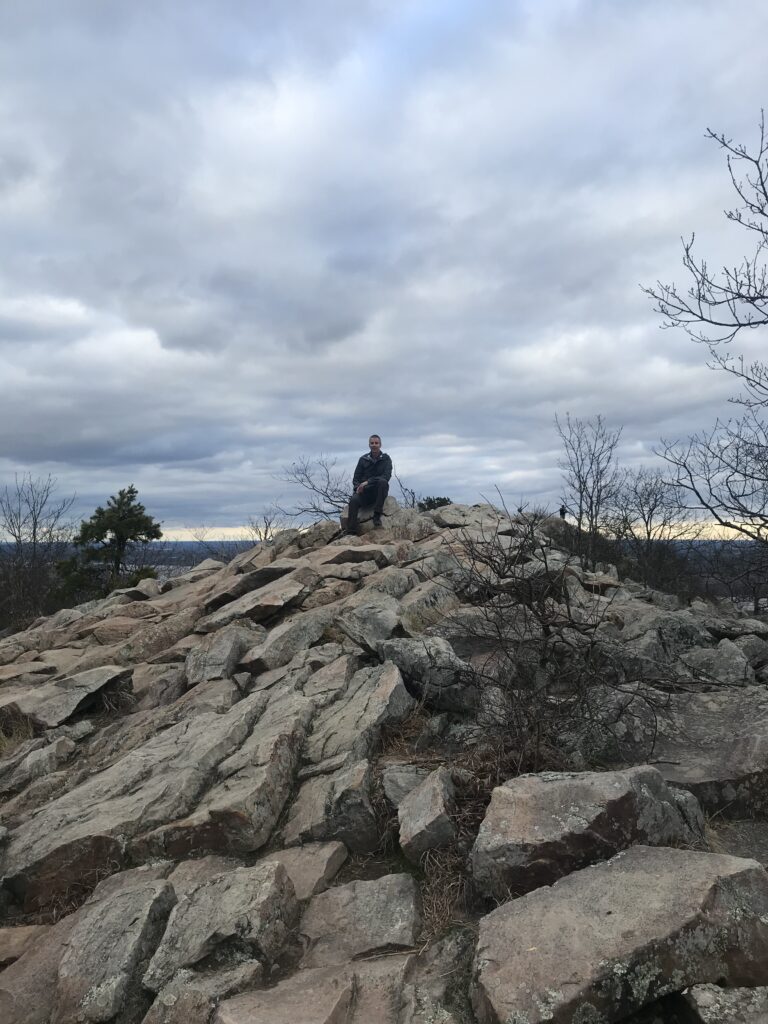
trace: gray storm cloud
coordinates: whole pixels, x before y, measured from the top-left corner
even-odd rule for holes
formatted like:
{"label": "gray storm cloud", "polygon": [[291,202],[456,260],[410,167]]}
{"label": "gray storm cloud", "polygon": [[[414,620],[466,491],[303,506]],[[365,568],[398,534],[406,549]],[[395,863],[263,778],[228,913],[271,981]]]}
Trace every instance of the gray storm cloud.
{"label": "gray storm cloud", "polygon": [[558,494],[554,413],[603,414],[624,428],[627,457],[649,453],[659,434],[685,433],[712,422],[730,392],[688,338],[662,331],[638,284],[681,277],[679,238],[694,229],[714,264],[739,257],[741,241],[720,213],[731,201],[722,157],[703,136],[707,125],[749,142],[765,98],[764,49],[768,11],[758,0],[745,0],[736,13],[714,4],[608,3],[331,2],[125,5],[65,1],[3,6],[0,25],[0,485],[18,471],[53,472],[86,508],[131,480],[171,526],[202,521],[234,526],[287,488],[274,477],[299,455],[328,452],[350,468],[372,428],[381,433],[404,479],[418,490],[472,501],[499,488],[549,501]]}

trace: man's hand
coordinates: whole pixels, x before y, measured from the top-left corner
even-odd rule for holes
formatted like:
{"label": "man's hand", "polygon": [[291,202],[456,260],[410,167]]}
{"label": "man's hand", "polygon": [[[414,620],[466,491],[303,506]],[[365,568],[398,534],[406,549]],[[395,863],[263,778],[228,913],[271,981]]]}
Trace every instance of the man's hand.
{"label": "man's hand", "polygon": [[357,487],[356,492],[357,494],[361,494],[365,489],[367,485],[367,482],[363,482]]}

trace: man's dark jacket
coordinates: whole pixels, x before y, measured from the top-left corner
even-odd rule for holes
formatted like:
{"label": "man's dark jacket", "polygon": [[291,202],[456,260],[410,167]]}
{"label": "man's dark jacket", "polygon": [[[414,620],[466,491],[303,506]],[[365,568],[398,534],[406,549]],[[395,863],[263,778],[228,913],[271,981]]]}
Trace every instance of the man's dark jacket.
{"label": "man's dark jacket", "polygon": [[392,461],[389,455],[382,452],[375,461],[369,452],[362,456],[358,461],[353,478],[353,488],[355,491],[361,483],[377,479],[390,480],[392,473]]}

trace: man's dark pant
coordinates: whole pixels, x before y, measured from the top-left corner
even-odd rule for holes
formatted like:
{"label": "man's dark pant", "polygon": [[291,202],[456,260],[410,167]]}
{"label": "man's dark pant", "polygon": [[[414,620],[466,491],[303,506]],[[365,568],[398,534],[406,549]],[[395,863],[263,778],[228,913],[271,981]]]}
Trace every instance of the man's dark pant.
{"label": "man's dark pant", "polygon": [[361,495],[356,493],[350,498],[347,530],[353,530],[357,528],[358,514],[361,506],[374,506],[374,517],[381,517],[384,503],[388,494],[389,486],[388,481],[381,479],[376,479],[368,482]]}

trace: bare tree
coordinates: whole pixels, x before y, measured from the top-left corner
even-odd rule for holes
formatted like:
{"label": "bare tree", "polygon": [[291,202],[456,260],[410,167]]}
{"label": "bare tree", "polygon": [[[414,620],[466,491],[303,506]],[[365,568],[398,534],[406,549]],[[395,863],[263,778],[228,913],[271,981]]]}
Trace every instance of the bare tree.
{"label": "bare tree", "polygon": [[705,510],[719,525],[744,537],[762,543],[768,543],[768,428],[755,409],[751,409],[740,419],[718,423],[709,431],[696,434],[684,441],[663,441],[658,452],[672,468],[674,482],[689,495],[689,507]]}
{"label": "bare tree", "polygon": [[618,476],[611,515],[611,530],[619,545],[622,554],[632,560],[644,584],[664,589],[678,589],[690,554],[690,544],[701,535],[701,524],[693,519],[687,503],[685,489],[658,469],[643,467],[622,470]]}
{"label": "bare tree", "polygon": [[304,456],[284,469],[279,478],[283,482],[300,487],[303,496],[292,509],[277,508],[278,513],[291,518],[308,519],[314,522],[325,519],[333,519],[345,514],[352,491],[352,485],[349,475],[337,468],[338,459],[321,454],[315,458]]}
{"label": "bare tree", "polygon": [[746,540],[713,540],[699,548],[696,561],[702,590],[707,596],[725,597],[734,602],[748,602],[755,614],[764,609],[764,603],[768,595],[768,545]]}
{"label": "bare tree", "polygon": [[563,503],[576,519],[576,551],[585,567],[594,568],[600,531],[613,500],[619,477],[616,453],[622,429],[610,430],[601,415],[587,419],[573,417],[567,412],[564,422],[555,416],[556,430],[563,444],[564,454],[558,464],[562,472],[564,490],[562,496]]}
{"label": "bare tree", "polygon": [[30,621],[50,608],[51,596],[56,584],[56,565],[66,555],[74,530],[69,515],[76,497],[59,498],[56,494],[57,480],[53,476],[39,477],[26,473],[15,477],[13,485],[6,485],[0,492],[0,605],[0,621],[15,625]]}
{"label": "bare tree", "polygon": [[[768,140],[764,112],[761,111],[758,143],[754,151],[709,128],[705,134],[725,151],[730,180],[738,199],[737,206],[724,212],[727,219],[747,231],[755,250],[734,267],[725,266],[713,273],[705,259],[694,255],[695,235],[683,243],[683,265],[688,274],[689,288],[681,289],[675,284],[658,283],[644,290],[654,301],[666,327],[681,327],[694,339],[712,348],[722,342],[731,342],[740,332],[768,326]],[[716,362],[737,375],[749,386],[755,385],[764,402],[768,397],[768,377],[762,363],[752,369],[716,357]]]}
{"label": "bare tree", "polygon": [[706,133],[725,153],[730,180],[737,197],[737,206],[724,212],[728,220],[745,231],[751,250],[740,263],[712,272],[706,260],[694,255],[694,237],[683,243],[683,265],[690,283],[687,289],[659,282],[646,290],[663,319],[663,328],[681,327],[696,341],[708,346],[712,367],[733,376],[742,390],[730,400],[747,408],[743,416],[728,420],[719,420],[711,430],[698,433],[683,441],[662,441],[659,452],[673,469],[675,482],[688,493],[690,505],[706,511],[719,525],[759,544],[768,543],[768,430],[760,415],[768,403],[768,365],[761,361],[747,363],[724,348],[741,333],[768,327],[768,138],[764,114],[761,110],[757,146],[752,150],[709,128]]}
{"label": "bare tree", "polygon": [[272,504],[263,509],[258,515],[248,517],[245,529],[248,540],[253,544],[266,543],[277,533],[287,529],[287,524],[285,515],[276,505]]}

